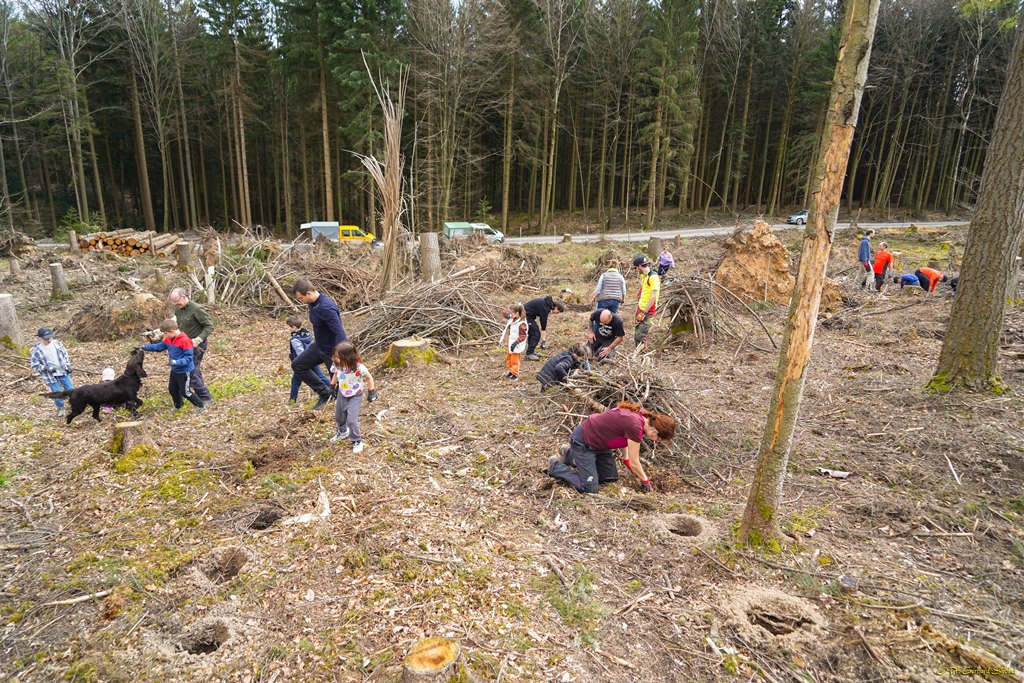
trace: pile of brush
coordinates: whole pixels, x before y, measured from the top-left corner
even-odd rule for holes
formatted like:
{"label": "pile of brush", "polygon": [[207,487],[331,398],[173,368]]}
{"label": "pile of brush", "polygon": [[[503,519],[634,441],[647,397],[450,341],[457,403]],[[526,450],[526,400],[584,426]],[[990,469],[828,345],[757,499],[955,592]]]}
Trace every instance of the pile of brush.
{"label": "pile of brush", "polygon": [[475,268],[469,267],[432,283],[421,283],[407,290],[390,292],[383,300],[351,312],[352,315],[361,315],[364,321],[360,330],[354,336],[362,352],[367,355],[383,352],[395,341],[412,337],[427,338],[442,348],[450,348],[466,341],[478,339],[489,334],[495,335],[495,343],[503,325],[497,321],[501,312],[479,293],[479,274]]}
{"label": "pile of brush", "polygon": [[[724,286],[710,279],[686,276],[672,278],[661,290],[660,301],[670,333],[669,341],[692,340],[701,348],[724,338],[739,339],[745,342],[759,327],[773,346],[777,348],[775,340],[759,316],[740,298]],[[762,348],[748,341],[754,348]]]}
{"label": "pile of brush", "polygon": [[570,376],[563,390],[546,392],[545,396],[559,406],[558,414],[565,430],[570,431],[591,413],[604,411],[622,400],[637,403],[649,411],[667,415],[677,420],[677,433],[668,451],[674,456],[708,455],[715,452],[715,441],[706,425],[687,405],[685,390],[676,386],[665,373],[659,373],[649,358],[636,359],[629,356],[621,356],[617,360],[595,367],[591,373],[579,372]]}

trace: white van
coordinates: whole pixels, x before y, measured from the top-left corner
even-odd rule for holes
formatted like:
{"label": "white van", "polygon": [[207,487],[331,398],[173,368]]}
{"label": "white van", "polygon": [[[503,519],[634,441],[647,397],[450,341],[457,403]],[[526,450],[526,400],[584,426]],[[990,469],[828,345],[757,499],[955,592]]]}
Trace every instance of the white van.
{"label": "white van", "polygon": [[444,225],[444,235],[451,239],[456,239],[467,238],[477,234],[482,235],[485,240],[494,243],[501,243],[505,241],[505,236],[501,231],[496,229],[485,223],[453,222],[446,222]]}

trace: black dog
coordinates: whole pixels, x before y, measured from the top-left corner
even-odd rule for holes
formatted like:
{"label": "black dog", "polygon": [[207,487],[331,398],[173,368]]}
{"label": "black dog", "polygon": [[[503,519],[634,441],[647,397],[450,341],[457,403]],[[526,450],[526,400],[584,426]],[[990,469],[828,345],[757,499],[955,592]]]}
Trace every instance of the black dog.
{"label": "black dog", "polygon": [[139,348],[132,352],[123,374],[108,383],[84,385],[69,391],[62,391],[41,394],[47,398],[69,400],[71,409],[66,418],[67,425],[77,416],[84,412],[91,405],[94,419],[100,422],[100,410],[103,405],[127,407],[137,419],[138,409],[144,402],[137,397],[142,384],[142,378],[149,376],[143,368],[145,352]]}

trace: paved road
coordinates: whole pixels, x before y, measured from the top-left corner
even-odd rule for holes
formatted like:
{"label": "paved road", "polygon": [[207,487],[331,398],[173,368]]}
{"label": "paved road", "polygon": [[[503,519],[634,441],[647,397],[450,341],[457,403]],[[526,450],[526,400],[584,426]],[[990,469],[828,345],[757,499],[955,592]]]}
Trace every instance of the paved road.
{"label": "paved road", "polygon": [[[701,237],[732,234],[736,227],[732,225],[701,228],[686,228],[645,232],[636,231],[630,232],[609,233],[602,236],[608,240],[630,242],[639,242],[651,237],[672,238],[677,234],[686,237]],[[969,221],[941,221],[925,222],[916,221],[912,222],[863,222],[858,225],[859,229],[906,228],[912,224],[922,227],[956,227],[969,225]],[[550,244],[562,242],[562,235],[507,237],[505,242],[513,244],[519,243]],[[596,241],[602,237],[599,233],[573,234],[573,242],[587,242]],[[801,226],[782,224],[771,225],[773,230],[799,229]],[[837,223],[837,230],[844,230],[850,227],[850,223]]]}

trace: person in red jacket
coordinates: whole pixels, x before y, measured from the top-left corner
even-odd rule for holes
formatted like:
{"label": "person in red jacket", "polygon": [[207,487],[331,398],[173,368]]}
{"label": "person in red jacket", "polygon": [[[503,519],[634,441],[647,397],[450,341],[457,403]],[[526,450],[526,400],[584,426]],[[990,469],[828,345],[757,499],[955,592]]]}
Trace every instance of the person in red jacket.
{"label": "person in red jacket", "polygon": [[653,487],[641,464],[639,455],[640,445],[645,436],[653,441],[669,442],[675,435],[676,421],[669,416],[646,411],[639,404],[623,401],[610,410],[591,415],[572,431],[570,443],[560,447],[560,456],[550,456],[548,460],[548,476],[564,481],[581,493],[597,493],[600,484],[614,482],[619,478],[612,450],[626,449],[623,464],[639,478],[643,492],[653,492]]}
{"label": "person in red jacket", "polygon": [[880,246],[880,251],[876,254],[873,267],[875,285],[877,291],[881,292],[885,283],[887,273],[893,261],[893,257],[892,253],[888,251],[888,243],[882,242]]}
{"label": "person in red jacket", "polygon": [[921,287],[927,292],[934,292],[939,282],[945,282],[949,279],[941,271],[928,267],[923,267],[915,271],[915,274],[918,278]]}

